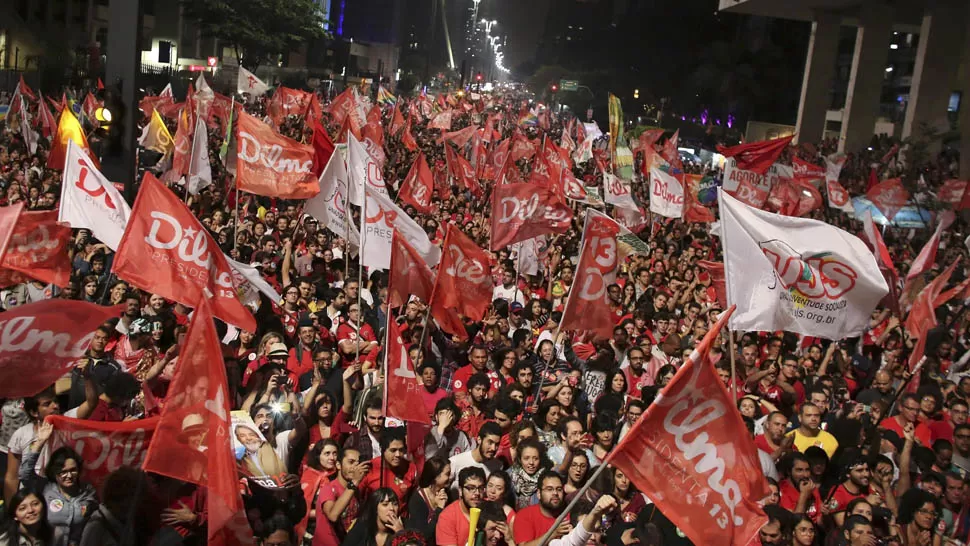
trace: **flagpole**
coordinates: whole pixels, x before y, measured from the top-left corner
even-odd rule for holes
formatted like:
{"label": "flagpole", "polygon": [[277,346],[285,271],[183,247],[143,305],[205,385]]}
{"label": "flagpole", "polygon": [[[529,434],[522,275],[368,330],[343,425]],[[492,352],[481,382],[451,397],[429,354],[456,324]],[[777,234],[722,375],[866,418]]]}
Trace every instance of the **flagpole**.
{"label": "flagpole", "polygon": [[734,400],[737,400],[737,383],[738,381],[736,371],[736,349],[735,345],[734,332],[728,329],[730,360],[731,371],[730,369],[731,377],[731,391]]}
{"label": "flagpole", "polygon": [[[363,249],[366,232],[366,205],[367,199],[365,186],[364,191],[361,216],[360,243],[360,250],[358,254],[358,292],[357,296],[358,316],[358,321],[357,328],[358,336],[356,347],[356,353],[355,362],[359,362],[361,336],[360,335],[363,322],[363,313],[361,309],[361,298],[363,287],[362,279],[363,273]],[[347,281],[345,277],[344,284],[345,286]],[[363,181],[365,185],[367,181]]]}
{"label": "flagpole", "polygon": [[242,223],[240,217],[240,213],[241,191],[236,184],[235,202],[235,223],[233,247],[233,251],[238,251],[238,237]]}

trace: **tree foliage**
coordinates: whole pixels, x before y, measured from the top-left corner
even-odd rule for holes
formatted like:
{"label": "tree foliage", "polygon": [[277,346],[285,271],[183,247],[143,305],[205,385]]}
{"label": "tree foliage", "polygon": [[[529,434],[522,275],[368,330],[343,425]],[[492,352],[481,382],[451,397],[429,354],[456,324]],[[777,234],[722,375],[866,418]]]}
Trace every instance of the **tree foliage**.
{"label": "tree foliage", "polygon": [[235,48],[245,66],[253,68],[277,55],[292,51],[308,40],[328,37],[324,27],[324,14],[313,0],[182,0],[183,9],[186,16],[197,21],[204,35],[218,38]]}

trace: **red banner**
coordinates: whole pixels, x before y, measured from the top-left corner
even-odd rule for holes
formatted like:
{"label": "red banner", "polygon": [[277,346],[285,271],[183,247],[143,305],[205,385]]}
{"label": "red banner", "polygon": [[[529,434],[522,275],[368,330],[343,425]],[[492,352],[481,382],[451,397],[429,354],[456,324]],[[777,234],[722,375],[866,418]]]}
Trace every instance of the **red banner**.
{"label": "red banner", "polygon": [[951,179],[946,181],[937,193],[940,201],[950,204],[953,209],[958,211],[966,208],[970,208],[970,196],[967,191],[968,185],[967,181]]}
{"label": "red banner", "polygon": [[705,270],[711,279],[711,285],[714,289],[718,301],[722,308],[727,308],[726,290],[724,266],[723,262],[714,262],[705,260],[701,260],[696,263]]}
{"label": "red banner", "polygon": [[566,305],[560,325],[561,330],[587,330],[595,332],[599,337],[612,337],[612,328],[616,322],[608,301],[607,288],[614,280],[618,266],[618,255],[617,236],[620,231],[620,226],[610,218],[587,208],[586,225],[584,229],[582,248],[573,286]]}
{"label": "red banner", "polygon": [[427,304],[430,300],[434,286],[434,279],[433,274],[427,263],[396,229],[392,236],[392,248],[390,262],[390,277],[388,285],[389,301],[392,307],[403,307],[412,295],[417,297]]}
{"label": "red banner", "polygon": [[140,288],[191,307],[196,307],[202,299],[208,299],[217,317],[230,324],[248,331],[256,331],[256,322],[252,315],[238,300],[227,260],[210,234],[184,203],[151,174],[146,173],[135,201],[130,220],[118,249],[112,270],[120,277]]}
{"label": "red banner", "polygon": [[531,184],[505,184],[494,187],[490,249],[496,251],[509,245],[548,233],[563,233],[569,229],[573,216],[572,209],[561,200],[551,188],[545,188]]}
{"label": "red banner", "polygon": [[717,150],[726,157],[735,157],[738,169],[749,170],[764,175],[774,162],[789,145],[794,135],[771,140],[740,144],[732,147],[717,146]]}
{"label": "red banner", "polygon": [[423,152],[421,152],[413,163],[402,185],[398,196],[400,201],[412,206],[421,213],[426,214],[430,213],[432,209],[431,202],[434,189],[434,179]]}
{"label": "red banner", "polygon": [[57,223],[58,211],[30,211],[22,213],[14,229],[13,236],[3,257],[0,272],[0,287],[5,287],[24,282],[27,277],[39,280],[45,283],[63,287],[69,282],[72,270],[68,249],[72,241],[72,228]]}
{"label": "red banner", "polygon": [[[448,321],[454,317],[454,311],[474,320],[482,320],[490,303],[494,285],[491,276],[491,261],[490,256],[452,224],[448,224],[442,251],[443,257],[439,267],[431,303],[432,313],[439,322]],[[462,336],[462,332],[445,331]],[[456,326],[452,320],[449,324]]]}
{"label": "red banner", "polygon": [[797,156],[792,156],[792,163],[794,178],[809,179],[825,179],[827,173],[826,168],[806,161]]}
{"label": "red banner", "polygon": [[386,366],[387,374],[385,382],[385,415],[406,421],[431,424],[430,416],[423,402],[422,394],[423,386],[417,376],[406,347],[403,342],[398,324],[393,317],[388,317],[387,324],[387,361]]}
{"label": "red banner", "polygon": [[281,126],[286,116],[293,115],[304,117],[314,121],[321,119],[319,113],[313,111],[313,94],[308,92],[289,88],[281,86],[277,88],[273,96],[267,104],[267,114],[277,126]]}
{"label": "red banner", "polygon": [[392,136],[397,134],[400,130],[404,128],[405,120],[400,110],[400,106],[396,104],[394,107],[393,113],[388,129]]}
{"label": "red banner", "polygon": [[710,348],[733,311],[733,307],[722,315],[678,372],[606,461],[619,469],[642,491],[649,491],[657,506],[694,544],[718,544],[744,546],[750,543],[767,518],[757,502],[768,493],[767,483],[761,469],[757,450],[725,386],[721,383],[709,358]]}
{"label": "red banner", "polygon": [[99,490],[107,476],[122,467],[140,468],[143,462],[158,422],[157,417],[132,421],[116,422],[102,422],[75,419],[57,415],[46,418],[54,427],[50,445],[52,451],[64,446],[72,448],[84,459],[84,480]]}
{"label": "red banner", "polygon": [[106,307],[86,302],[51,299],[19,306],[2,314],[0,318],[0,397],[13,398],[31,396],[48,387],[70,370],[74,363],[85,354],[93,337],[93,331],[105,321],[119,313],[120,309],[116,307]]}
{"label": "red banner", "polygon": [[517,130],[513,136],[510,150],[511,158],[513,162],[517,161],[524,158],[528,159],[535,155],[538,147],[536,143],[530,140],[523,134]]}
{"label": "red banner", "polygon": [[321,175],[335,150],[335,145],[326,130],[319,121],[314,121],[312,125],[313,133],[311,143],[314,151],[312,171],[317,178]]}
{"label": "red banner", "polygon": [[257,119],[245,113],[240,113],[237,122],[238,135],[237,172],[237,189],[265,196],[292,199],[305,199],[315,196],[320,191],[317,177],[313,175],[314,155],[314,148],[281,135]]}
{"label": "red banner", "polygon": [[867,191],[866,196],[887,219],[891,222],[900,209],[902,209],[909,202],[909,193],[902,184],[901,180],[897,178],[883,181],[873,187]]}
{"label": "red banner", "polygon": [[450,173],[456,182],[461,186],[471,191],[473,195],[480,197],[483,193],[483,189],[476,176],[475,170],[469,162],[461,155],[456,152],[451,146],[446,144],[446,158]]}

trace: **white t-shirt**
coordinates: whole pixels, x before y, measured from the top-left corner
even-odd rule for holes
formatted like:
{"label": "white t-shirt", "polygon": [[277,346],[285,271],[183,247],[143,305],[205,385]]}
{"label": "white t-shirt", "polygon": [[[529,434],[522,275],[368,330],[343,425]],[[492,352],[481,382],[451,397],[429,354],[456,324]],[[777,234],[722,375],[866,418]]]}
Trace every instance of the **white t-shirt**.
{"label": "white t-shirt", "polygon": [[486,475],[486,480],[492,473],[502,469],[502,462],[495,458],[481,463],[476,461],[472,455],[473,449],[453,456],[449,460],[454,478],[451,487],[452,492],[458,493],[458,476],[460,471],[465,468],[476,467],[483,469]]}
{"label": "white t-shirt", "polygon": [[525,302],[524,294],[522,290],[518,289],[517,285],[514,285],[510,288],[505,288],[503,284],[498,284],[493,290],[492,300],[501,299],[507,300],[510,304],[513,302],[518,302],[524,306]]}
{"label": "white t-shirt", "polygon": [[288,468],[288,459],[290,448],[289,436],[290,430],[279,432],[276,436],[276,444],[275,451],[283,464],[283,466]]}

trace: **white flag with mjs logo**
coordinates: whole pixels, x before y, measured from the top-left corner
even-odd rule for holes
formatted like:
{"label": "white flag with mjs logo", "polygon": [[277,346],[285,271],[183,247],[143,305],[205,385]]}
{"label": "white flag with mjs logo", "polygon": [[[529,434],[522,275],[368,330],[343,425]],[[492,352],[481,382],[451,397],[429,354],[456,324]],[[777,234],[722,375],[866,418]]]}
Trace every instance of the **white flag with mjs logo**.
{"label": "white flag with mjs logo", "polygon": [[728,306],[736,303],[737,309],[729,323],[731,330],[766,331],[784,330],[831,339],[841,339],[861,334],[867,326],[871,313],[888,291],[888,287],[871,252],[860,239],[827,223],[804,218],[777,215],[748,206],[720,190],[719,196]]}

